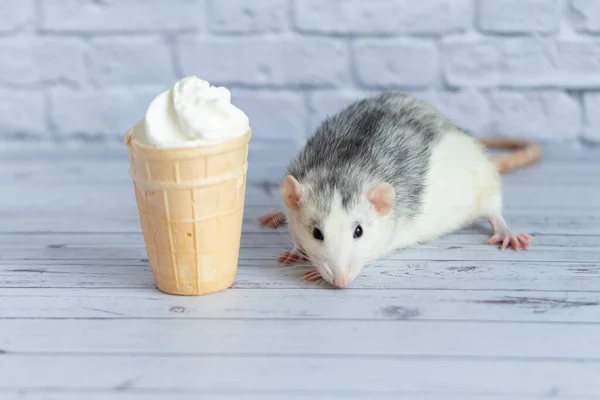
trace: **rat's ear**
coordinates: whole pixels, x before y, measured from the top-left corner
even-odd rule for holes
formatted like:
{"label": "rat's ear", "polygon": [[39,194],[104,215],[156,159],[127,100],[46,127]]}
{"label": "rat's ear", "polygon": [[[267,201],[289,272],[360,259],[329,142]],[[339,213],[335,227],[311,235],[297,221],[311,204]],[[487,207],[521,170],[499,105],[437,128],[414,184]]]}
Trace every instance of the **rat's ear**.
{"label": "rat's ear", "polygon": [[394,203],[395,199],[395,191],[392,185],[386,183],[382,183],[370,189],[367,193],[367,198],[370,203],[375,207],[379,216],[382,216],[388,214],[392,207]]}
{"label": "rat's ear", "polygon": [[295,178],[288,174],[283,180],[280,186],[280,193],[285,204],[289,209],[293,210],[297,210],[302,190],[302,186]]}

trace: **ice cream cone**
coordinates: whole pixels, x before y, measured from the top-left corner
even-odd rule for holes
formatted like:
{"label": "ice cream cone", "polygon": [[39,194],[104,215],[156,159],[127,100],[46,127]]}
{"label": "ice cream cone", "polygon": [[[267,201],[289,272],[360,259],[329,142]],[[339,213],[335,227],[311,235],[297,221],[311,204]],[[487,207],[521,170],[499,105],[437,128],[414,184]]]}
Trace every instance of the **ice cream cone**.
{"label": "ice cream cone", "polygon": [[133,180],[136,198],[144,240],[153,277],[158,289],[169,294],[186,295],[204,295],[224,290],[233,284],[237,271],[245,197],[248,143],[251,135],[250,130],[242,136],[232,138],[215,145],[185,148],[158,148],[141,144],[129,133],[125,136],[130,158],[130,174]]}

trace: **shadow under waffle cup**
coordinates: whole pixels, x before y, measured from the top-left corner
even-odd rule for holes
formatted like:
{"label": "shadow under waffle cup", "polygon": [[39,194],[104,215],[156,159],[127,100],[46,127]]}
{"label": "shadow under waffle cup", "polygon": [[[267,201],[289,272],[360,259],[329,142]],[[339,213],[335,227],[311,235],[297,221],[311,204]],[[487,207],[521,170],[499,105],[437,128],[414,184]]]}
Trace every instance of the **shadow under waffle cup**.
{"label": "shadow under waffle cup", "polygon": [[245,197],[248,147],[251,134],[250,130],[245,134],[215,145],[187,148],[171,148],[163,149],[142,145],[127,133],[125,140],[128,147],[130,160],[130,174],[133,180],[141,225],[149,262],[156,285],[163,292],[180,295],[204,295],[224,290],[233,284],[237,272]]}

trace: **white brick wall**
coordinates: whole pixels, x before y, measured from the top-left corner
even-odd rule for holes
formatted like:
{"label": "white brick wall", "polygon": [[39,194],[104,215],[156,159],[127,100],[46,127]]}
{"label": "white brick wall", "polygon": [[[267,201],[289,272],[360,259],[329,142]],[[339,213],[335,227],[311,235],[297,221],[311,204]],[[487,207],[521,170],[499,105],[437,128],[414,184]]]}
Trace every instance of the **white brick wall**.
{"label": "white brick wall", "polygon": [[600,0],[100,0],[0,0],[0,139],[60,139],[98,137],[121,140],[124,130],[140,118],[152,97],[184,75],[193,74],[231,88],[234,101],[250,115],[256,139],[303,140],[321,120],[353,100],[380,91],[401,90],[432,103],[462,125],[480,135],[524,136],[549,141],[582,139],[600,144]]}

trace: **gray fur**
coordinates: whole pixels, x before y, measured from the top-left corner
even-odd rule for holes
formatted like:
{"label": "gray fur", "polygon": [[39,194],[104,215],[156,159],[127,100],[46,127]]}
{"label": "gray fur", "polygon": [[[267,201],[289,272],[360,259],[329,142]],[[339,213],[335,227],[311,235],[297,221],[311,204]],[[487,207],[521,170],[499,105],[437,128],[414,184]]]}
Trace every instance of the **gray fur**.
{"label": "gray fur", "polygon": [[343,206],[347,208],[358,200],[365,185],[373,186],[383,182],[391,184],[396,189],[395,216],[409,219],[417,215],[421,207],[426,175],[428,171],[431,152],[436,142],[445,130],[459,129],[447,118],[430,105],[400,93],[388,93],[358,101],[323,122],[288,169],[288,173],[302,183],[310,181],[313,191],[310,201],[315,203],[321,213],[328,214],[332,193],[337,190],[341,194]]}

